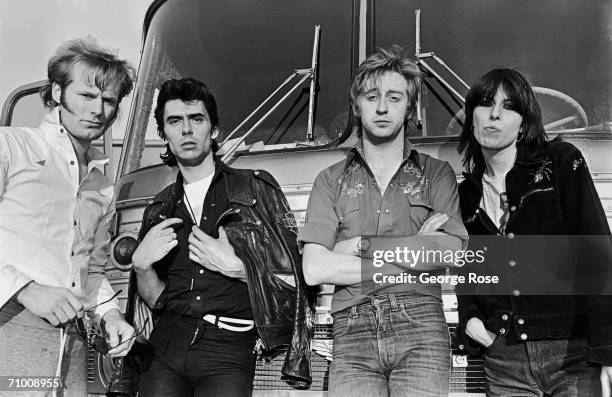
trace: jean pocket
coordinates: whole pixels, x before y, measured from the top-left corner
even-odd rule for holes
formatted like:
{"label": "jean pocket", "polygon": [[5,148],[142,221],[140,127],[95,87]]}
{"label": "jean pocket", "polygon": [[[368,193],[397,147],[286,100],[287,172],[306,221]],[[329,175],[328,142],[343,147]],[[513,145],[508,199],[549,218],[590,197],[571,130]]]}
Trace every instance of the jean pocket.
{"label": "jean pocket", "polygon": [[402,303],[398,305],[398,310],[395,312],[399,318],[400,321],[408,323],[417,326],[426,326],[427,324],[420,319],[418,315],[408,308]]}
{"label": "jean pocket", "polygon": [[489,346],[484,348],[486,352],[492,351],[492,350],[498,346],[503,339],[503,336],[499,334],[497,334],[495,338],[491,344]]}
{"label": "jean pocket", "polygon": [[351,327],[354,320],[349,314],[345,313],[341,313],[333,316],[333,327],[332,332],[334,340],[338,336],[347,334],[350,330]]}
{"label": "jean pocket", "polygon": [[223,328],[218,328],[218,333],[219,331],[221,341],[228,346],[238,346],[252,350],[255,344],[256,339],[257,335],[255,329],[243,332],[234,331]]}
{"label": "jean pocket", "polygon": [[443,309],[440,299],[433,297],[423,297],[421,298],[403,299],[403,302],[398,302],[398,309],[396,312],[400,318],[407,322],[415,325],[433,328],[448,328]]}

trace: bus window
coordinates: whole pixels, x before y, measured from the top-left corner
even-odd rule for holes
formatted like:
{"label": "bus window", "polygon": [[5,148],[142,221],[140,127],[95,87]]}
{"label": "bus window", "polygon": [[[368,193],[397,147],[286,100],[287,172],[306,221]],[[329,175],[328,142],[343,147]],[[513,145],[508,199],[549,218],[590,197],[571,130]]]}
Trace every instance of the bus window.
{"label": "bus window", "polygon": [[[147,31],[136,90],[125,154],[123,173],[154,163],[159,163],[159,153],[166,149],[160,143],[152,117],[154,91],[167,79],[191,77],[204,81],[216,95],[219,107],[221,140],[244,119],[296,69],[309,68],[311,64],[314,28],[316,24],[321,26],[318,87],[315,111],[314,142],[331,142],[344,131],[348,113],[347,94],[351,77],[353,29],[353,0],[330,1],[322,0],[307,1],[287,0],[282,2],[254,0],[214,1],[198,1],[178,0],[163,3],[153,16]],[[248,139],[245,143],[272,145],[288,143],[314,145],[305,139],[308,113],[309,87],[307,83],[278,107]],[[156,153],[143,153],[145,147],[153,148]]]}

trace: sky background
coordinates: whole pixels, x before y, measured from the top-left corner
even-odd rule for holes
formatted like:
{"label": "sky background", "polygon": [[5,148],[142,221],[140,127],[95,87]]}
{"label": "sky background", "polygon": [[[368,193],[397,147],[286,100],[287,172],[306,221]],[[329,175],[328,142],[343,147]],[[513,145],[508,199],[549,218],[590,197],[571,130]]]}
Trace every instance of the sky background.
{"label": "sky background", "polygon": [[[10,93],[19,86],[46,78],[46,66],[48,60],[56,48],[65,41],[78,37],[93,36],[104,46],[117,49],[120,57],[128,59],[137,67],[140,56],[143,23],[146,10],[153,0],[0,0],[0,105],[4,105],[5,101]],[[131,98],[127,97],[122,102],[122,117],[113,129],[113,136],[122,135],[127,117]]]}

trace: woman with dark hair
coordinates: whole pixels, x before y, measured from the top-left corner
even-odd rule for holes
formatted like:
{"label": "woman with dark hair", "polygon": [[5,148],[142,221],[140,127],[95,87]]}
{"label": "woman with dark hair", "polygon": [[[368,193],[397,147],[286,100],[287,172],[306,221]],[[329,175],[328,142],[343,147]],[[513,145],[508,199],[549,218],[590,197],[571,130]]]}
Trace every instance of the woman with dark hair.
{"label": "woman with dark hair", "polygon": [[[553,236],[550,241],[558,240],[559,235],[594,236],[609,236],[610,232],[605,215],[583,156],[575,146],[557,139],[548,142],[542,121],[541,110],[531,86],[518,71],[507,69],[495,69],[482,76],[468,91],[465,106],[466,118],[458,150],[464,157],[464,164],[468,172],[459,187],[460,203],[464,223],[471,236],[494,235],[507,249],[514,238],[519,241],[521,235]],[[472,295],[458,287],[459,315],[459,336],[463,345],[473,354],[483,349],[487,396],[545,396],[601,396],[600,373],[610,379],[612,360],[612,320],[609,298],[603,296],[551,295],[522,294],[519,288],[506,280],[511,295]],[[540,252],[551,248],[543,245],[532,252],[504,252],[504,262],[494,262],[501,257],[500,252],[490,252],[487,265],[489,269],[493,266],[501,274],[521,268],[536,268],[542,265]],[[585,265],[575,262],[575,268]]]}

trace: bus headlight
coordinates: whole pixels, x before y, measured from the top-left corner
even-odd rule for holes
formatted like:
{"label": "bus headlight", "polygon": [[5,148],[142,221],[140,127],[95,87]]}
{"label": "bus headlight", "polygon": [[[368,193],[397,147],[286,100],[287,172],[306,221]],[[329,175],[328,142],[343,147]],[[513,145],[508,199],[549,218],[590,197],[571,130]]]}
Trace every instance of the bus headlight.
{"label": "bus headlight", "polygon": [[111,244],[110,248],[111,256],[111,260],[118,269],[125,271],[130,270],[132,263],[132,256],[138,245],[137,237],[136,234],[129,232],[123,232]]}

